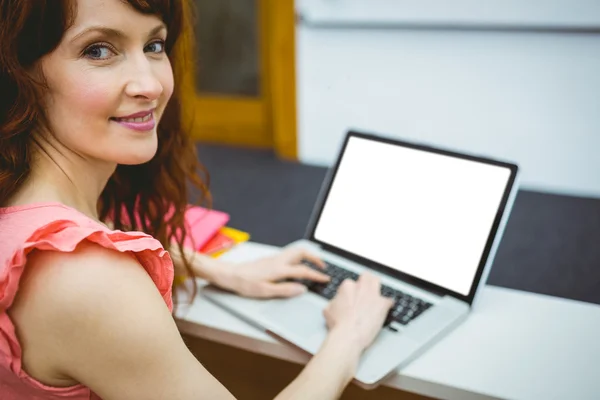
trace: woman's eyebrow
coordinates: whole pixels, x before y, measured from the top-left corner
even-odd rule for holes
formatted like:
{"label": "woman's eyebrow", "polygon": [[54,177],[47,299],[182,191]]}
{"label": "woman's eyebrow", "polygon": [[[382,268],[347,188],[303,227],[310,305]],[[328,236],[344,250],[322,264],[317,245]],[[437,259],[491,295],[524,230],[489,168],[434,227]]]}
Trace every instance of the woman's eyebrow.
{"label": "woman's eyebrow", "polygon": [[152,37],[157,35],[159,33],[164,30],[166,31],[167,29],[165,24],[163,23],[162,23],[158,25],[148,32],[148,37]]}
{"label": "woman's eyebrow", "polygon": [[[97,32],[101,33],[110,38],[121,39],[127,36],[124,32],[116,29],[104,26],[92,26],[85,29],[81,32],[74,36],[71,40],[71,42],[74,42],[86,35],[93,32]],[[149,31],[148,38],[156,35],[163,30],[166,30],[166,26],[162,23],[161,23]]]}

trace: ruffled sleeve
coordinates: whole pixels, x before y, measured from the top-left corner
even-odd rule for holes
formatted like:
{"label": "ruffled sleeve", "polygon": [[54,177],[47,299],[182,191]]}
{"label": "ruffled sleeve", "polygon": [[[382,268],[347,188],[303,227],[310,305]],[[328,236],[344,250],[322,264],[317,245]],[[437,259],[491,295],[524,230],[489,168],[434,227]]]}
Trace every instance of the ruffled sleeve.
{"label": "ruffled sleeve", "polygon": [[[1,272],[0,285],[0,366],[7,369],[0,368],[0,392],[16,388],[21,384],[19,393],[28,393],[29,398],[35,398],[38,393],[72,399],[98,399],[95,395],[82,385],[63,388],[51,388],[29,376],[22,368],[22,349],[17,336],[15,327],[6,311],[12,304],[17,293],[28,255],[33,250],[47,250],[65,252],[72,252],[84,240],[112,250],[133,254],[151,277],[171,312],[173,308],[172,295],[172,286],[174,274],[172,260],[159,241],[148,235],[140,232],[132,232],[112,231],[95,221],[76,218],[72,219],[58,219],[37,229],[23,242],[7,260],[7,264]],[[6,375],[8,369],[12,373]]]}
{"label": "ruffled sleeve", "polygon": [[112,231],[99,224],[91,222],[82,225],[70,220],[56,220],[36,230],[27,240],[22,247],[15,252],[7,267],[3,270],[4,276],[0,278],[0,309],[5,310],[9,308],[15,298],[20,278],[26,263],[27,254],[34,250],[47,250],[65,252],[72,252],[83,241],[95,243],[105,248],[125,253],[129,252],[134,254],[153,280],[168,307],[171,312],[173,307],[172,296],[172,287],[174,271],[172,261],[168,253],[156,239],[142,232],[132,232]]}

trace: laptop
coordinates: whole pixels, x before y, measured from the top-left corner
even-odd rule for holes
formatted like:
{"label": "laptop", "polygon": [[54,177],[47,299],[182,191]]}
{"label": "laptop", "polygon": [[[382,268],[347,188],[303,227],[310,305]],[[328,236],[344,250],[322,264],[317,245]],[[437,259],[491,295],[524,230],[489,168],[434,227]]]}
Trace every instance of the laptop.
{"label": "laptop", "polygon": [[312,354],[317,352],[327,334],[323,310],[343,279],[356,279],[364,271],[369,271],[381,278],[383,295],[394,297],[395,303],[375,341],[362,355],[354,381],[365,388],[373,388],[389,375],[404,366],[461,323],[469,314],[488,275],[517,191],[518,166],[511,163],[362,132],[349,131],[346,135],[335,163],[325,180],[318,198],[304,239],[289,244],[307,249],[327,262],[326,272],[333,277],[328,284],[308,284],[309,291],[295,298],[262,300],[243,298],[209,285],[202,292],[208,299],[245,320]]}

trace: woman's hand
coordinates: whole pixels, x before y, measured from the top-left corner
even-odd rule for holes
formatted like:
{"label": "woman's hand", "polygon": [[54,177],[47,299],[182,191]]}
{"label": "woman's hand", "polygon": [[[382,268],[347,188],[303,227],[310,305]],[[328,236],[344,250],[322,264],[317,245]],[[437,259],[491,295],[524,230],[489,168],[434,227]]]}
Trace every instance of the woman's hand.
{"label": "woman's hand", "polygon": [[321,267],[325,266],[324,262],[304,249],[294,248],[288,248],[273,256],[246,263],[219,263],[219,273],[214,275],[213,283],[225,289],[230,290],[242,296],[257,298],[288,297],[296,296],[307,291],[306,286],[295,282],[285,282],[290,279],[305,279],[320,282],[326,282],[330,279],[328,275],[319,272],[301,263],[305,259]]}
{"label": "woman's hand", "polygon": [[380,280],[371,273],[365,272],[359,277],[358,281],[347,279],[342,282],[335,296],[324,311],[324,315],[330,332],[343,336],[349,336],[359,348],[363,350],[371,344],[381,329],[388,313],[395,301],[391,299],[380,295]]}

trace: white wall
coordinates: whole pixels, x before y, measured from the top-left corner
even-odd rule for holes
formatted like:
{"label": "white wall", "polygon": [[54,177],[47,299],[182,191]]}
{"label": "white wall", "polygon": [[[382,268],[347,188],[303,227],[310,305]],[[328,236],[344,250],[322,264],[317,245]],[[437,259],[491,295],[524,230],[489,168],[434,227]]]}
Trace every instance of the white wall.
{"label": "white wall", "polygon": [[310,164],[331,165],[346,129],[350,127],[497,157],[518,162],[522,169],[522,187],[551,192],[600,197],[600,33],[545,33],[486,31],[384,29],[321,29],[299,24],[297,30],[298,120],[300,160]]}

